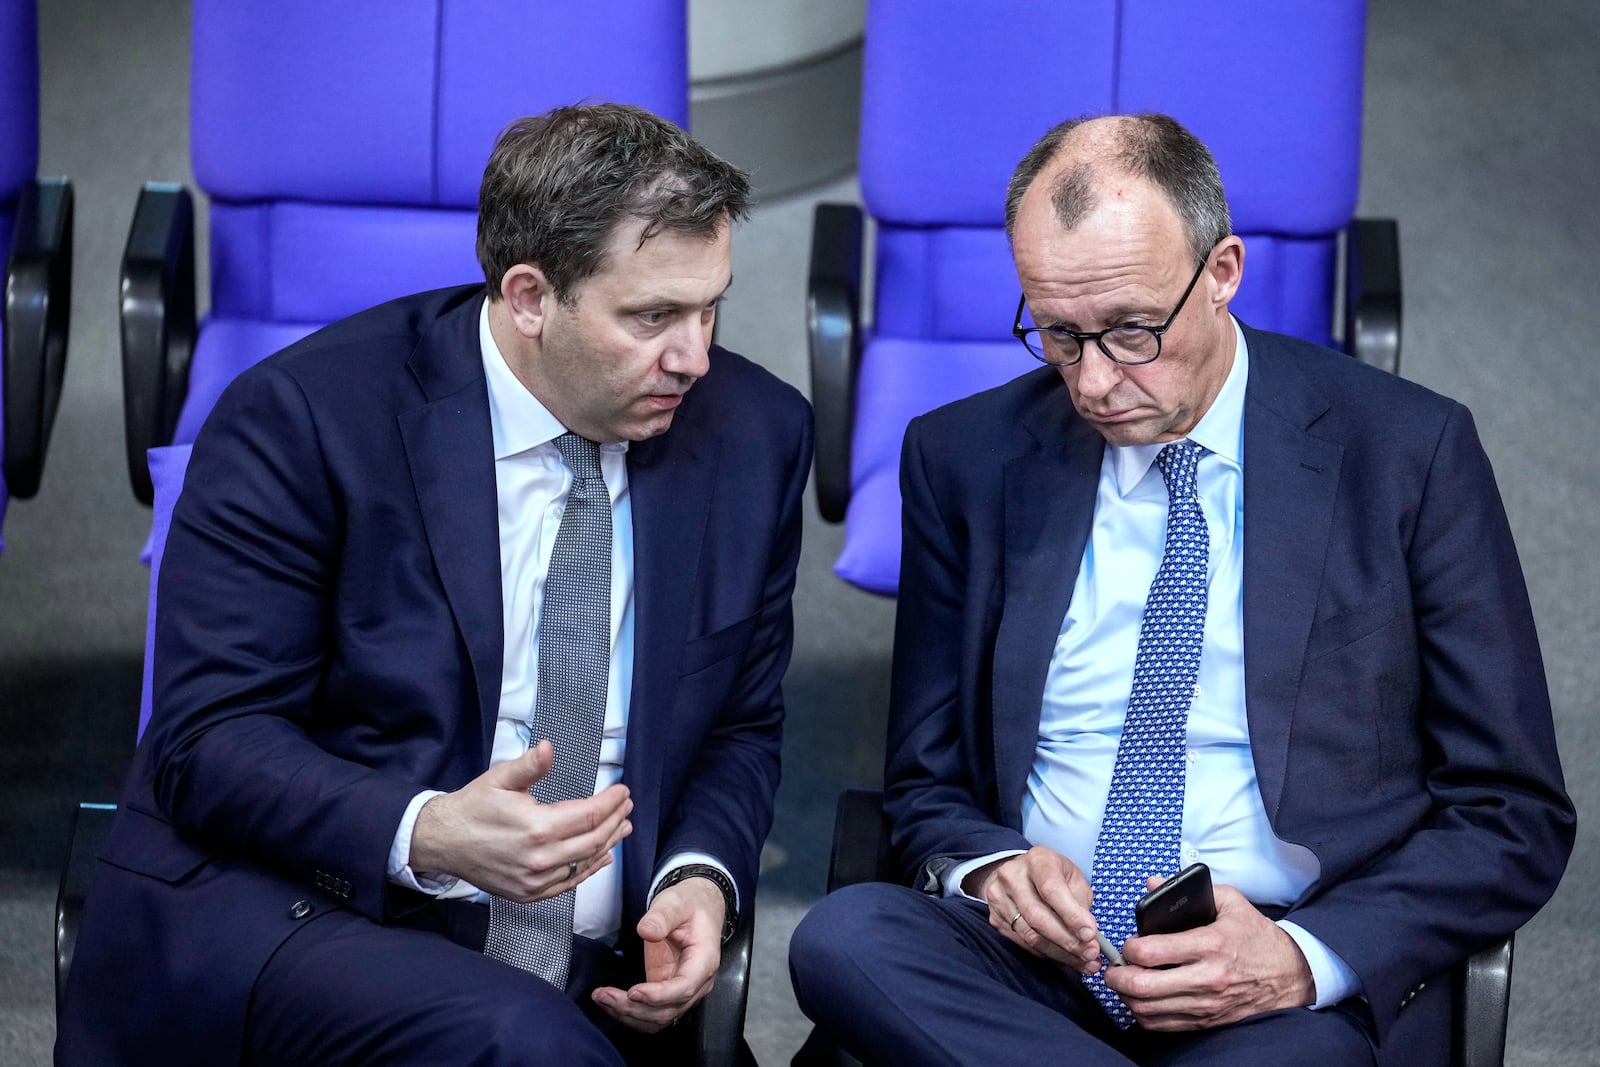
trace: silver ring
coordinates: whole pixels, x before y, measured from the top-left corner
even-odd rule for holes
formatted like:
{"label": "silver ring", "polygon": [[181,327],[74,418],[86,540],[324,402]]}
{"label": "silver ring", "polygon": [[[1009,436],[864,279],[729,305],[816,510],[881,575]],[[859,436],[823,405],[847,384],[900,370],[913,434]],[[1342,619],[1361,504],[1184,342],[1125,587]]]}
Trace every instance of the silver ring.
{"label": "silver ring", "polygon": [[578,865],[576,861],[569,861],[567,878],[570,879],[576,876]]}
{"label": "silver ring", "polygon": [[1016,924],[1022,917],[1022,912],[1019,911],[1010,921],[1010,930],[1015,931]]}

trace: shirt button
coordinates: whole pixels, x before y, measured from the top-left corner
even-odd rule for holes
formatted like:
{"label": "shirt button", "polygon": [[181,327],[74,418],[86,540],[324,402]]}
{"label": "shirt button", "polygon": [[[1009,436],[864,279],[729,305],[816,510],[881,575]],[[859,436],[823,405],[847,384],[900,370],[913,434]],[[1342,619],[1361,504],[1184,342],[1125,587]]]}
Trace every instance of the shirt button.
{"label": "shirt button", "polygon": [[300,920],[309,916],[313,912],[313,907],[309,901],[302,899],[294,903],[290,908],[288,913],[290,918],[296,920]]}
{"label": "shirt button", "polygon": [[1199,853],[1196,848],[1190,847],[1184,850],[1183,854],[1186,864],[1192,864],[1199,861]]}
{"label": "shirt button", "polygon": [[1199,759],[1199,753],[1196,751],[1191,749],[1186,754],[1187,762],[1192,765],[1197,763]]}

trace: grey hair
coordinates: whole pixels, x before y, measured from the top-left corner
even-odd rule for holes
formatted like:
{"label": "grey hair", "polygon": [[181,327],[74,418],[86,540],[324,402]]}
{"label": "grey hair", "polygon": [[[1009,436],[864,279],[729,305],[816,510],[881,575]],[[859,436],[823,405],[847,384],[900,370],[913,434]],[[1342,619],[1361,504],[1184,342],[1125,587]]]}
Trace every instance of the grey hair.
{"label": "grey hair", "polygon": [[747,174],[702,147],[679,127],[639,107],[616,104],[562,106],[538,116],[517,119],[501,134],[488,160],[480,190],[477,250],[491,301],[500,299],[500,282],[509,269],[524,262],[538,266],[563,304],[575,303],[579,284],[605,267],[607,243],[616,225],[628,216],[646,221],[640,244],[664,229],[691,236],[713,238],[724,223],[742,220],[748,215],[752,197]]}
{"label": "grey hair", "polygon": [[[1203,259],[1216,244],[1232,233],[1231,216],[1215,159],[1206,146],[1179,122],[1164,114],[1148,113],[1122,117],[1110,130],[1110,152],[1102,158],[1082,160],[1065,167],[1052,186],[1052,203],[1058,220],[1065,229],[1071,229],[1097,205],[1098,176],[1104,169],[1145,178],[1164,193],[1180,218],[1196,261]],[[1012,239],[1020,202],[1033,181],[1058,154],[1071,134],[1094,116],[1085,116],[1061,122],[1043,135],[1018,164],[1008,186],[1005,219],[1007,238]]]}

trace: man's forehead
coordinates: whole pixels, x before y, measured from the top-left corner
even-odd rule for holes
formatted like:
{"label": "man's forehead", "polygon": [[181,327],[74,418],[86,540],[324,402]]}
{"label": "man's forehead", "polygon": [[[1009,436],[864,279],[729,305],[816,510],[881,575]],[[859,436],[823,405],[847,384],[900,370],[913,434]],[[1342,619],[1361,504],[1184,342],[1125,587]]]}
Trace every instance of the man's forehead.
{"label": "man's forehead", "polygon": [[579,284],[579,292],[591,288],[632,300],[646,299],[652,293],[665,300],[677,294],[696,303],[704,297],[703,289],[722,290],[731,284],[731,233],[725,222],[714,234],[704,235],[663,228],[645,237],[646,222],[635,219],[625,227],[621,222],[612,229],[597,270]]}

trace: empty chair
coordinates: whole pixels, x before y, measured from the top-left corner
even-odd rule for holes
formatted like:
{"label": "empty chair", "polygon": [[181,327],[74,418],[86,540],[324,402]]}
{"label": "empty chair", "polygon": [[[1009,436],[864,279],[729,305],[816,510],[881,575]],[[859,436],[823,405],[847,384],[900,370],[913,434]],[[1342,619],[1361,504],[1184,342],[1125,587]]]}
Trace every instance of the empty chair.
{"label": "empty chair", "polygon": [[[1360,1],[1288,7],[1260,0],[1228,5],[1101,0],[1062,5],[1003,0],[979,6],[952,0],[871,0],[867,11],[859,171],[865,212],[875,225],[867,243],[861,209],[824,204],[816,214],[809,292],[818,500],[824,518],[846,522],[846,539],[835,573],[864,589],[892,596],[898,585],[900,505],[897,471],[902,434],[911,417],[1039,366],[1009,334],[1020,296],[1003,228],[1006,185],[1014,165],[1044,131],[1062,119],[1085,114],[1154,111],[1170,113],[1207,143],[1218,160],[1236,228],[1247,244],[1245,279],[1234,309],[1251,326],[1344,345],[1364,360],[1397,370],[1399,297],[1395,224],[1354,220],[1359,178],[1364,6]],[[863,257],[873,263],[875,287],[868,303],[861,288]]]}

